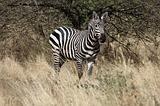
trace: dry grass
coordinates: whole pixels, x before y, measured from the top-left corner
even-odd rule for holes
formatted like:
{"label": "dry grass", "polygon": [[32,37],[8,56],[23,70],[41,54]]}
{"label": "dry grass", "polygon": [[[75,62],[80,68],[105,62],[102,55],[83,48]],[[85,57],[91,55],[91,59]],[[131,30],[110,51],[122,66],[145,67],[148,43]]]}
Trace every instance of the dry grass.
{"label": "dry grass", "polygon": [[160,106],[160,71],[158,67],[147,61],[144,66],[137,68],[129,64],[119,64],[115,65],[111,64],[106,64],[102,63],[102,65],[95,66],[93,76],[89,79],[89,83],[86,83],[83,78],[81,82],[78,82],[78,78],[75,72],[75,67],[71,67],[75,64],[71,63],[66,63],[63,67],[59,76],[60,81],[57,85],[54,71],[48,64],[43,57],[38,57],[36,62],[31,61],[27,63],[25,67],[23,67],[13,60],[15,59],[6,58],[0,62],[0,102],[1,106],[65,106],[63,105],[72,106],[137,106]]}
{"label": "dry grass", "polygon": [[21,105],[28,106],[44,106],[63,105],[61,106],[68,105],[86,105],[84,106],[93,105],[100,105],[103,100],[103,93],[94,88],[90,87],[86,88],[83,88],[77,84],[77,75],[74,74],[69,71],[71,65],[64,67],[60,75],[60,81],[58,85],[57,83],[56,85],[54,76],[51,74],[55,74],[53,69],[48,65],[44,59],[37,58],[37,62],[33,63],[32,62],[28,63],[26,67],[25,68],[21,66],[13,60],[8,58],[5,59],[5,60],[0,63],[0,104],[6,106],[23,106]]}

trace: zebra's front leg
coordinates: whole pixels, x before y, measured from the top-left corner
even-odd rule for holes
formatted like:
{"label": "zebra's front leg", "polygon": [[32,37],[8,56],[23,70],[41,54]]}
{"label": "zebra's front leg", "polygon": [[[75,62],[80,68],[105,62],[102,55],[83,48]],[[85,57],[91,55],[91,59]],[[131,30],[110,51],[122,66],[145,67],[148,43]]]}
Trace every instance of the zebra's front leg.
{"label": "zebra's front leg", "polygon": [[81,60],[77,60],[76,63],[78,74],[78,75],[79,78],[80,80],[83,75],[82,62]]}
{"label": "zebra's front leg", "polygon": [[93,66],[95,62],[96,61],[92,61],[88,63],[88,71],[87,69],[88,73],[89,76],[92,75]]}

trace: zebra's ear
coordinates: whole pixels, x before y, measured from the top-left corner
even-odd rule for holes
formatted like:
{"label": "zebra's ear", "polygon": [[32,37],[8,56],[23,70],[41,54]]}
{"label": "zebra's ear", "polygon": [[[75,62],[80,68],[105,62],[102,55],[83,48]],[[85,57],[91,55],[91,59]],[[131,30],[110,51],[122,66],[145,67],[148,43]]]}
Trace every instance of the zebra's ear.
{"label": "zebra's ear", "polygon": [[93,10],[92,19],[98,20],[96,19],[100,19],[99,18],[98,14],[94,11]]}
{"label": "zebra's ear", "polygon": [[106,12],[102,14],[101,19],[102,20],[106,17],[108,16],[108,12]]}

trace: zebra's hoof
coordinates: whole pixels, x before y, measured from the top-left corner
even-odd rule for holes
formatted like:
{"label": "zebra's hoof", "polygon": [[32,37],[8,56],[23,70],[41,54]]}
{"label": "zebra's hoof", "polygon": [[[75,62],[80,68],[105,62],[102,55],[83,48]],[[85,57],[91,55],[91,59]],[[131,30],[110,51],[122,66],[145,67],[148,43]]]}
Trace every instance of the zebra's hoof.
{"label": "zebra's hoof", "polygon": [[81,79],[81,78],[83,74],[84,73],[80,72],[78,74],[79,79]]}

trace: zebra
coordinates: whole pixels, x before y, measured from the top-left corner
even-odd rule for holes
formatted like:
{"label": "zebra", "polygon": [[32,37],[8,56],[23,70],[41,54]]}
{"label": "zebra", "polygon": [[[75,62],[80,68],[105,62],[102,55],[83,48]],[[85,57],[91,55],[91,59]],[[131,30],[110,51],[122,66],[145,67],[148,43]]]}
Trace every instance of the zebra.
{"label": "zebra", "polygon": [[91,75],[92,73],[93,65],[95,62],[96,57],[100,50],[100,43],[104,43],[106,39],[105,33],[104,30],[104,17],[109,14],[106,11],[100,18],[96,12],[93,12],[92,17],[88,25],[88,30],[82,30],[82,31],[69,27],[63,26],[58,28],[54,30],[52,34],[50,34],[49,41],[49,42],[52,47],[54,59],[54,67],[56,72],[59,73],[60,71],[60,69],[67,59],[72,60],[76,62],[76,65],[79,79],[81,79],[81,78],[83,74],[83,67],[82,69],[83,64],[87,62],[88,64],[88,75]]}

